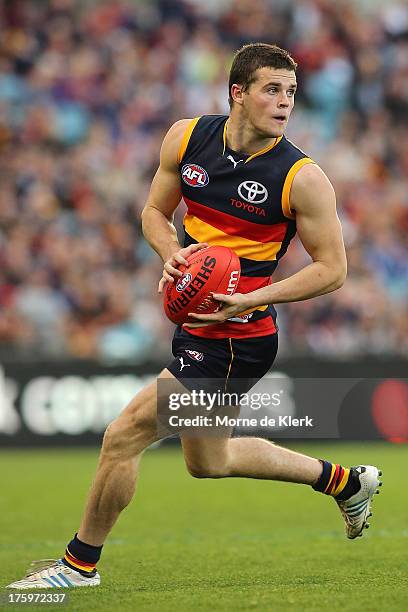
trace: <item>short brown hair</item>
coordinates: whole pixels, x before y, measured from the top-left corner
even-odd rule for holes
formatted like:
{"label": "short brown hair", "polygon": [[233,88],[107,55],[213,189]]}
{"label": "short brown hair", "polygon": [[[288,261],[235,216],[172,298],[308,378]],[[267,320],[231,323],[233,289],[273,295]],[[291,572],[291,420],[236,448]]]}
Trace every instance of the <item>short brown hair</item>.
{"label": "short brown hair", "polygon": [[231,108],[233,103],[231,92],[231,88],[234,83],[243,85],[244,92],[255,80],[255,73],[259,68],[268,67],[292,71],[296,71],[297,64],[291,56],[289,52],[275,45],[263,43],[251,43],[244,46],[237,51],[234,57],[230,72],[229,81],[229,103]]}

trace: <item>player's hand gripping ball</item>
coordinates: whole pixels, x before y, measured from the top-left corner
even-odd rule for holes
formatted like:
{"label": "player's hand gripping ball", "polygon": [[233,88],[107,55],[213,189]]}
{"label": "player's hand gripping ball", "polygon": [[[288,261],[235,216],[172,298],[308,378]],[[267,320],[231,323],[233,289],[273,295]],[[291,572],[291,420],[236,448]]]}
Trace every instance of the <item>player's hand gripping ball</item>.
{"label": "player's hand gripping ball", "polygon": [[180,324],[196,321],[188,317],[188,313],[205,314],[215,313],[222,307],[222,303],[215,300],[211,294],[216,293],[231,295],[235,293],[240,277],[240,262],[238,257],[231,249],[221,246],[213,246],[205,248],[194,253],[187,258],[188,266],[181,265],[177,268],[182,272],[182,276],[167,285],[164,292],[164,309],[167,316],[173,323]]}

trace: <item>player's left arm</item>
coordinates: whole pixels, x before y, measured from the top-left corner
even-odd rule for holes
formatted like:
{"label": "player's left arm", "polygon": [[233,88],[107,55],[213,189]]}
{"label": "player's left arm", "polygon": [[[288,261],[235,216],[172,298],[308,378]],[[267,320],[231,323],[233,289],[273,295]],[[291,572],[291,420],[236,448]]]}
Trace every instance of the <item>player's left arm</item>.
{"label": "player's left arm", "polygon": [[[309,164],[300,169],[294,179],[290,196],[290,208],[296,215],[297,233],[305,249],[312,259],[311,263],[295,274],[265,288],[268,299],[263,303],[279,303],[305,300],[334,291],[342,286],[346,278],[347,272],[347,262],[341,226],[336,209],[336,199],[333,187],[329,180],[320,167],[314,164]],[[249,294],[251,303],[261,304],[258,300],[261,289]]]}
{"label": "player's left arm", "polygon": [[304,248],[311,257],[312,262],[294,275],[271,285],[247,294],[237,294],[230,296],[215,294],[214,297],[224,303],[220,311],[212,315],[194,315],[195,319],[207,324],[220,322],[245,311],[267,303],[281,303],[306,300],[335,290],[342,286],[346,278],[347,264],[341,226],[336,210],[336,200],[334,190],[329,180],[322,170],[316,164],[309,164],[300,169],[293,181],[290,197],[290,208],[296,215],[297,231]]}

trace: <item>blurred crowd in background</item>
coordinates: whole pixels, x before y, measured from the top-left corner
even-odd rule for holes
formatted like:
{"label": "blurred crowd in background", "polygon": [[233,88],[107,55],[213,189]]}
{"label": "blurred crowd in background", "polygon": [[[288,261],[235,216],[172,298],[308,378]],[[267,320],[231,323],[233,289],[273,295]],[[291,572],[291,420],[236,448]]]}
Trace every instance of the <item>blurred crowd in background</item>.
{"label": "blurred crowd in background", "polygon": [[[170,124],[180,118],[212,113],[228,113],[228,73],[233,53],[244,43],[258,41],[276,43],[290,50],[298,63],[299,92],[287,135],[320,164],[335,185],[348,254],[349,272],[345,285],[337,292],[307,302],[278,306],[281,355],[318,354],[347,358],[363,354],[408,355],[408,7],[407,3],[319,0],[100,0],[2,0],[0,16],[0,357],[132,359],[168,356],[173,326],[164,318],[156,287],[161,274],[161,261],[141,237],[140,216],[158,160],[161,141]],[[308,260],[299,242],[294,242],[274,276],[278,280],[301,268]],[[181,228],[182,207],[176,221]]]}

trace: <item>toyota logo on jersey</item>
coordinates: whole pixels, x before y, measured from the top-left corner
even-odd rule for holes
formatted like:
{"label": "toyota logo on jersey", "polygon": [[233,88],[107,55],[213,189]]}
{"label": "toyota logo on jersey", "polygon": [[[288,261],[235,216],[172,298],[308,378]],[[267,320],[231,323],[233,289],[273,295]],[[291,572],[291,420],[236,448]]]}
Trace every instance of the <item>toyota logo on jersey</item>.
{"label": "toyota logo on jersey", "polygon": [[187,184],[193,187],[205,187],[209,182],[209,177],[207,171],[202,167],[198,165],[194,164],[187,164],[182,167],[181,174],[183,181]]}
{"label": "toyota logo on jersey", "polygon": [[238,193],[242,199],[246,201],[251,203],[260,204],[264,202],[268,197],[268,192],[265,186],[258,182],[254,181],[243,181],[238,187]]}

